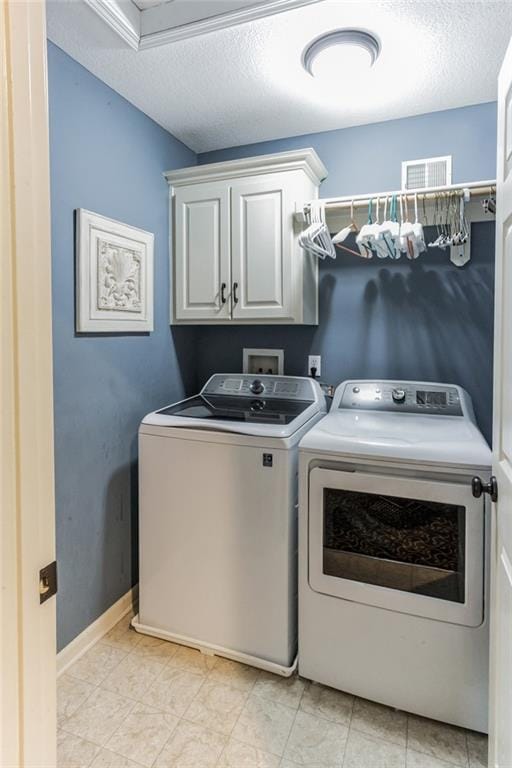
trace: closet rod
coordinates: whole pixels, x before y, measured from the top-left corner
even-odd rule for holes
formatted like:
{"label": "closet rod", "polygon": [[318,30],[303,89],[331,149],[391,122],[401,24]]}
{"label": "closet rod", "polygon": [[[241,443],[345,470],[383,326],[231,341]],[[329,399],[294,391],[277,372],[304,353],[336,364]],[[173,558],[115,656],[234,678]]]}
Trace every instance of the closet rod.
{"label": "closet rod", "polygon": [[[434,199],[445,193],[457,193],[462,196],[469,190],[469,195],[480,196],[490,195],[491,189],[496,188],[496,179],[447,185],[416,190],[400,190],[361,195],[345,196],[326,198],[320,198],[327,210],[343,209],[348,208],[353,204],[354,209],[368,206],[370,199],[375,203],[379,199],[382,203],[386,197],[390,198],[395,194],[398,198],[401,194],[403,199],[414,201],[414,196],[418,195],[418,201]],[[303,213],[309,212],[310,202],[304,206]]]}

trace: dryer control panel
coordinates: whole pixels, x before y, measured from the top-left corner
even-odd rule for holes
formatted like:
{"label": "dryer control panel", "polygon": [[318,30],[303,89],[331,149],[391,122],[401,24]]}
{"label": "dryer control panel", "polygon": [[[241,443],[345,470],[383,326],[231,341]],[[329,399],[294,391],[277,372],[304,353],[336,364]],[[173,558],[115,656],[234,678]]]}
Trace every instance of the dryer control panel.
{"label": "dryer control panel", "polygon": [[420,382],[394,381],[371,381],[365,380],[344,382],[337,390],[331,410],[340,409],[354,409],[421,414],[455,416],[464,416],[458,388],[450,385]]}

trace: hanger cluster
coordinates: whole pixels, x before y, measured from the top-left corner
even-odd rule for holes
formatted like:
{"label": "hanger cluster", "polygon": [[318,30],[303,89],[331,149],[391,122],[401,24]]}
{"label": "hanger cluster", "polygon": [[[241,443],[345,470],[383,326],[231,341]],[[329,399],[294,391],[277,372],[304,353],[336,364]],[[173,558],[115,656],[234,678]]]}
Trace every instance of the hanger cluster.
{"label": "hanger cluster", "polygon": [[482,200],[482,204],[484,213],[489,214],[496,214],[496,197],[494,188],[491,188],[489,197]]}
{"label": "hanger cluster", "polygon": [[[371,258],[375,255],[379,258],[399,259],[404,253],[409,259],[415,259],[427,248],[424,237],[423,227],[418,217],[417,195],[415,195],[415,218],[414,222],[410,220],[407,202],[407,196],[395,195],[385,198],[382,206],[383,212],[382,223],[380,219],[381,200],[377,197],[375,211],[375,221],[373,217],[373,199],[369,199],[367,223],[358,231],[353,219],[353,202],[351,206],[351,225],[342,229],[333,239],[334,244],[341,247],[341,243],[347,238],[350,232],[357,231],[356,244],[358,248],[358,253],[349,249],[343,248],[364,258]],[[400,221],[397,215],[400,208]]]}
{"label": "hanger cluster", "polygon": [[469,240],[469,230],[465,214],[465,208],[464,197],[453,193],[446,193],[436,198],[434,213],[434,224],[437,230],[437,236],[433,241],[429,242],[428,247],[444,249],[453,246],[463,246]]}
{"label": "hanger cluster", "polygon": [[[398,259],[403,255],[410,259],[416,259],[429,248],[445,249],[454,246],[463,247],[469,240],[469,229],[465,214],[465,201],[460,192],[440,192],[436,195],[433,220],[430,224],[436,227],[436,237],[426,244],[423,226],[429,225],[425,205],[425,194],[422,199],[422,222],[418,213],[418,194],[414,193],[414,218],[410,216],[407,194],[395,194],[377,198],[369,200],[367,222],[359,229],[354,220],[354,201],[350,205],[350,223],[331,238],[325,219],[325,203],[319,199],[311,202],[309,213],[309,225],[299,238],[299,244],[309,252],[323,259],[327,256],[335,258],[337,248],[367,259],[372,257]],[[357,251],[343,244],[351,233],[356,234]]]}
{"label": "hanger cluster", "polygon": [[309,213],[309,225],[305,231],[299,236],[299,245],[310,253],[323,259],[327,256],[332,258],[336,258],[336,253],[325,219],[325,204],[319,200],[315,200],[311,202]]}

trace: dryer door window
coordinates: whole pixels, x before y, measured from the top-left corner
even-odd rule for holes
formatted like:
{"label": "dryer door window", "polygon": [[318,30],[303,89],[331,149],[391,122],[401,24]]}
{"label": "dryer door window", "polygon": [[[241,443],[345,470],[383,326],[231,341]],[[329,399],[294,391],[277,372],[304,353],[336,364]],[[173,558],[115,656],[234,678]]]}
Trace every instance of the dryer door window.
{"label": "dryer door window", "polygon": [[483,621],[484,547],[484,502],[473,498],[469,484],[433,482],[400,477],[379,476],[364,472],[348,472],[315,468],[310,473],[309,508],[309,582],[314,590],[341,598],[424,617],[476,627]]}
{"label": "dryer door window", "polygon": [[459,505],[333,488],[323,488],[323,573],[333,577],[347,579],[464,604],[465,594],[465,530],[466,508]]}

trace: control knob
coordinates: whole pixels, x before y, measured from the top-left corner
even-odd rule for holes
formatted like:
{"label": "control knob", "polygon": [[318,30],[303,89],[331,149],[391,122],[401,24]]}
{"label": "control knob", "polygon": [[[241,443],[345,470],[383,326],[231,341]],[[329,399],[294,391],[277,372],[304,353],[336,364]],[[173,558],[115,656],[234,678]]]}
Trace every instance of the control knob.
{"label": "control knob", "polygon": [[264,385],[262,381],[258,379],[256,379],[251,383],[250,388],[251,392],[255,394],[261,394],[264,390],[265,389]]}
{"label": "control knob", "polygon": [[401,403],[405,402],[406,397],[406,393],[404,389],[398,388],[394,388],[392,391],[392,398],[395,403]]}

